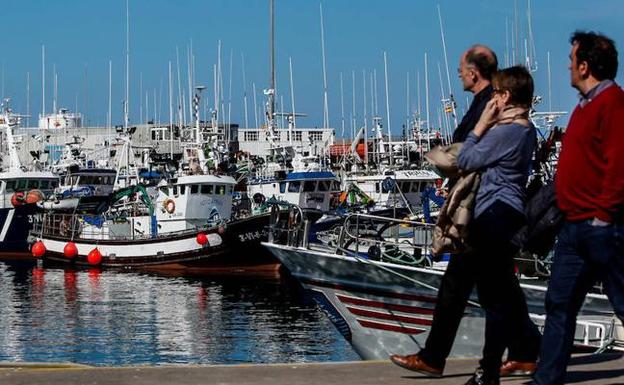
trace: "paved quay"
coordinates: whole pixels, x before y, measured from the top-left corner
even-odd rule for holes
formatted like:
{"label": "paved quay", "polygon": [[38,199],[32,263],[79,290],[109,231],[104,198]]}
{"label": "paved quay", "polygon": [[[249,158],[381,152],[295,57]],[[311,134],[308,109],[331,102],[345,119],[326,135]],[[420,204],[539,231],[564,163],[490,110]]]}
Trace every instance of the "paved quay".
{"label": "paved quay", "polygon": [[[163,366],[93,367],[78,365],[0,363],[0,385],[155,385],[168,384],[185,385],[214,384],[301,385],[322,384],[326,385],[373,384],[447,385],[464,383],[476,365],[477,360],[452,360],[447,364],[446,377],[439,379],[425,378],[416,373],[405,370],[385,361],[371,361],[328,363],[282,364],[254,365]],[[618,354],[607,354],[598,356],[577,356],[573,358],[566,383],[606,385],[624,384],[624,357]],[[522,384],[528,381],[528,377],[502,378],[502,385]]]}

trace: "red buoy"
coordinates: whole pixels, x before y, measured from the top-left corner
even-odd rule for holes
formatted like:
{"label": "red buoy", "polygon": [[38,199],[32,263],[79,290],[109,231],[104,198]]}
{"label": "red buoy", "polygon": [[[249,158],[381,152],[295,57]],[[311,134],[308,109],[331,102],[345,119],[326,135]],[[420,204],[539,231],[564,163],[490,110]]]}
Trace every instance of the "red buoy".
{"label": "red buoy", "polygon": [[24,199],[25,195],[24,192],[19,191],[21,192],[16,192],[12,195],[10,200],[13,207],[17,207],[24,204]]}
{"label": "red buoy", "polygon": [[98,248],[95,248],[89,252],[87,256],[87,262],[91,265],[97,266],[98,265],[102,262],[102,255]]}
{"label": "red buoy", "polygon": [[42,258],[46,251],[46,248],[42,241],[38,241],[33,244],[33,245],[31,249],[32,255],[37,258]]}
{"label": "red buoy", "polygon": [[78,254],[78,250],[76,245],[75,243],[70,241],[65,245],[64,250],[64,254],[68,259],[72,259]]}
{"label": "red buoy", "polygon": [[208,242],[208,239],[206,234],[202,232],[197,234],[196,239],[197,243],[203,246],[204,244],[205,246]]}

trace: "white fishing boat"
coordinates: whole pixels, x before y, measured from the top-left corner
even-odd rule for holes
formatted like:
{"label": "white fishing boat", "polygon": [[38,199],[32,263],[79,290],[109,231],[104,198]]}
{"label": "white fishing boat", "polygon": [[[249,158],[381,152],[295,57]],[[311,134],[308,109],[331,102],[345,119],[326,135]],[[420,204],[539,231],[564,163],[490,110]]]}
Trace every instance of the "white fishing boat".
{"label": "white fishing boat", "polygon": [[[419,351],[424,343],[431,324],[439,285],[446,263],[436,263],[429,257],[430,226],[422,223],[384,218],[360,214],[354,214],[346,219],[341,232],[331,244],[308,243],[310,224],[302,220],[284,229],[272,225],[270,242],[262,243],[269,249],[312,295],[337,328],[363,359],[387,359],[390,354],[411,354]],[[624,331],[607,298],[599,287],[587,297],[578,319],[575,340],[576,345],[602,350],[610,348],[620,350],[624,349]],[[459,357],[477,357],[481,355],[485,317],[474,292],[471,298],[458,331],[452,355]],[[535,259],[528,262],[534,273],[519,275],[533,321],[543,326],[545,311],[543,306],[548,274],[547,261]]]}

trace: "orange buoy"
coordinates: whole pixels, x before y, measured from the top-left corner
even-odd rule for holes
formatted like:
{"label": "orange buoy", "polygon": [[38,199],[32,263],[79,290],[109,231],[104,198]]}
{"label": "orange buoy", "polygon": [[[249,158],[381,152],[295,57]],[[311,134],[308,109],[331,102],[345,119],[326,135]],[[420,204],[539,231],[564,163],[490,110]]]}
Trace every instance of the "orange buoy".
{"label": "orange buoy", "polygon": [[36,203],[43,200],[45,198],[43,194],[40,190],[31,190],[26,194],[25,199],[26,204],[31,204]]}
{"label": "orange buoy", "polygon": [[95,248],[89,252],[87,256],[87,262],[91,265],[97,266],[97,265],[101,264],[102,260],[102,255],[98,248]]}
{"label": "orange buoy", "polygon": [[206,234],[202,232],[197,234],[196,239],[197,243],[203,246],[204,244],[205,246],[208,242],[208,239]]}
{"label": "orange buoy", "polygon": [[42,258],[46,251],[46,248],[42,241],[38,241],[33,244],[33,245],[31,249],[32,255],[37,258]]}
{"label": "orange buoy", "polygon": [[77,247],[75,243],[70,241],[65,246],[63,252],[65,256],[69,259],[73,259],[78,253],[78,251]]}

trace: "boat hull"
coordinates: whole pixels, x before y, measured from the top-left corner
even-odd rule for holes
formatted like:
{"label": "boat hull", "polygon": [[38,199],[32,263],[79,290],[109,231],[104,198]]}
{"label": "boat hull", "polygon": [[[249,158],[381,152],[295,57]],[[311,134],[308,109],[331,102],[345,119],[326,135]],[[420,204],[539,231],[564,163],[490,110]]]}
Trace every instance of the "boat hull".
{"label": "boat hull", "polygon": [[[387,359],[390,354],[413,354],[423,347],[432,322],[438,288],[444,271],[440,269],[411,267],[373,261],[321,251],[263,243],[302,284],[305,289],[309,291],[337,328],[363,359]],[[484,313],[478,304],[476,293],[473,293],[457,333],[451,356],[458,357],[480,357],[482,349],[485,322]],[[579,318],[606,325],[613,319],[613,312],[605,296],[592,294],[588,296]],[[544,309],[545,282],[523,283],[523,288],[532,318],[539,324],[543,323]],[[583,331],[577,329],[577,338],[582,339]]]}
{"label": "boat hull", "polygon": [[[153,271],[174,271],[181,274],[198,274],[227,272],[232,273],[240,273],[253,271],[271,274],[277,274],[280,266],[279,261],[259,244],[267,237],[266,229],[269,219],[269,213],[231,222],[225,226],[211,228],[202,231],[188,231],[171,234],[166,234],[151,238],[126,239],[122,240],[106,239],[97,240],[46,235],[40,238],[47,250],[42,260],[49,264],[70,264],[89,267],[88,254],[97,247],[103,258],[98,266],[106,268],[134,268]],[[71,240],[76,246],[79,254],[69,259],[64,253],[64,248]],[[197,235],[201,232],[207,234],[208,244],[200,245],[197,241]]]}
{"label": "boat hull", "polygon": [[11,208],[4,208],[0,209],[0,258],[10,255],[29,254],[29,249],[28,236],[33,226],[31,216],[38,212],[37,207],[33,204]]}

